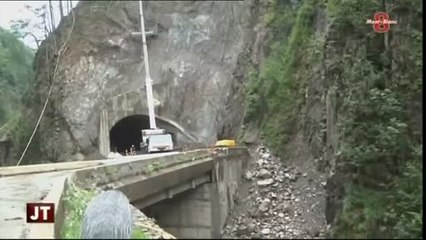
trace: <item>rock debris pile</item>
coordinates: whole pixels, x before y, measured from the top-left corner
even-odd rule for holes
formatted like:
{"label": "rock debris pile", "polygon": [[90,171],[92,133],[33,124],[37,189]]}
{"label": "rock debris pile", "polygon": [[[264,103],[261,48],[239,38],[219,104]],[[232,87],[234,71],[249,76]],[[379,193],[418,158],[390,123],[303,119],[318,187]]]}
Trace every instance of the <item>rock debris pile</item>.
{"label": "rock debris pile", "polygon": [[313,169],[302,169],[296,166],[287,166],[269,152],[269,150],[262,146],[251,152],[253,159],[244,174],[244,179],[239,188],[239,194],[236,200],[236,206],[229,217],[225,226],[222,232],[222,238],[301,238],[305,239],[320,238],[324,238],[325,223],[324,214],[324,187],[325,183],[322,176]]}

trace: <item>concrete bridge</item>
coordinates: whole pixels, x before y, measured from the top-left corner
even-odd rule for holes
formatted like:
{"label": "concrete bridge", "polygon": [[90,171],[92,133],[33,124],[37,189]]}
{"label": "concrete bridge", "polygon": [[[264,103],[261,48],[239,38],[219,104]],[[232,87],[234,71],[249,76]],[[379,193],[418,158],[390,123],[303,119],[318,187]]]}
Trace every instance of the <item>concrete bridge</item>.
{"label": "concrete bridge", "polygon": [[[33,165],[17,167],[0,167],[0,238],[61,238],[60,233],[65,213],[64,208],[63,197],[71,181],[80,187],[89,188],[118,189],[127,195],[132,205],[157,221],[158,225],[178,238],[214,238],[219,236],[228,214],[234,205],[234,197],[243,171],[250,156],[246,148],[218,148],[191,151],[178,153],[178,152],[133,156],[107,160],[89,161]],[[26,224],[26,202],[51,202],[55,203],[56,222],[52,224]]]}

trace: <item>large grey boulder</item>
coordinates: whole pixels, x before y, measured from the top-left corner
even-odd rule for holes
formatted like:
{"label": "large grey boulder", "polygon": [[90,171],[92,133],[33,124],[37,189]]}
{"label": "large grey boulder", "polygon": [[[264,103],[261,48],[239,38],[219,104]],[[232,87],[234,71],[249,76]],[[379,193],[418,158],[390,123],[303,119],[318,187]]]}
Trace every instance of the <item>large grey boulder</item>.
{"label": "large grey boulder", "polygon": [[89,203],[85,211],[83,222],[81,239],[130,239],[132,234],[133,226],[133,219],[131,206],[127,197],[121,192],[114,190],[109,190],[98,195]]}
{"label": "large grey boulder", "polygon": [[[36,121],[47,95],[50,83],[47,71],[49,65],[51,69],[57,61],[51,48],[55,45],[62,46],[73,25],[74,27],[65,51],[61,54],[51,98],[38,131],[42,154],[49,161],[79,161],[80,152],[88,160],[106,158],[97,155],[100,151],[100,141],[103,137],[100,123],[104,109],[108,120],[106,135],[118,121],[130,116],[147,114],[146,97],[144,89],[145,76],[142,58],[140,37],[130,34],[140,31],[140,23],[138,1],[80,1],[74,9],[75,25],[71,15],[64,18],[55,31],[56,41],[53,40],[53,33],[40,45],[35,62],[37,70],[35,94],[28,107],[32,111],[29,117]],[[253,16],[255,5],[250,1],[144,1],[145,16],[147,31],[158,25],[158,35],[147,38],[154,97],[158,103],[155,110],[158,117],[173,121],[197,139],[197,143],[213,145],[217,138],[236,138],[243,115],[243,87],[244,81],[243,60],[248,58],[247,53],[253,44],[254,21]],[[50,50],[52,56],[46,65],[46,47]],[[135,98],[124,98],[128,92],[135,93]]]}

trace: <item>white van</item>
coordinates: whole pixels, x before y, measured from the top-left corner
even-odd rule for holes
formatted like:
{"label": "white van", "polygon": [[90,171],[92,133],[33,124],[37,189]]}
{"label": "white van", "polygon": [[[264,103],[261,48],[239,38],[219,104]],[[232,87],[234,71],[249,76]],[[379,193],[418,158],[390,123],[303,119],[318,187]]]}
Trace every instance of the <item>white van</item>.
{"label": "white van", "polygon": [[173,147],[173,142],[171,134],[159,134],[157,135],[152,135],[147,138],[148,152],[148,153],[159,152],[172,151],[174,146]]}

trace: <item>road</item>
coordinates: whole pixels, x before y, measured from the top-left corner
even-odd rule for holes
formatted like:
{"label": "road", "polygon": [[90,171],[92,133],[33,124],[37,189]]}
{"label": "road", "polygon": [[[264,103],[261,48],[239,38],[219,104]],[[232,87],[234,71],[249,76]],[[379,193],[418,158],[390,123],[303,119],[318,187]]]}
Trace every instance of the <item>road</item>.
{"label": "road", "polygon": [[55,182],[63,181],[67,175],[62,172],[56,172],[52,173],[47,173],[24,175],[0,178],[0,238],[25,238],[29,230],[29,226],[26,222],[26,203],[31,202],[38,202],[46,196],[50,191]]}

